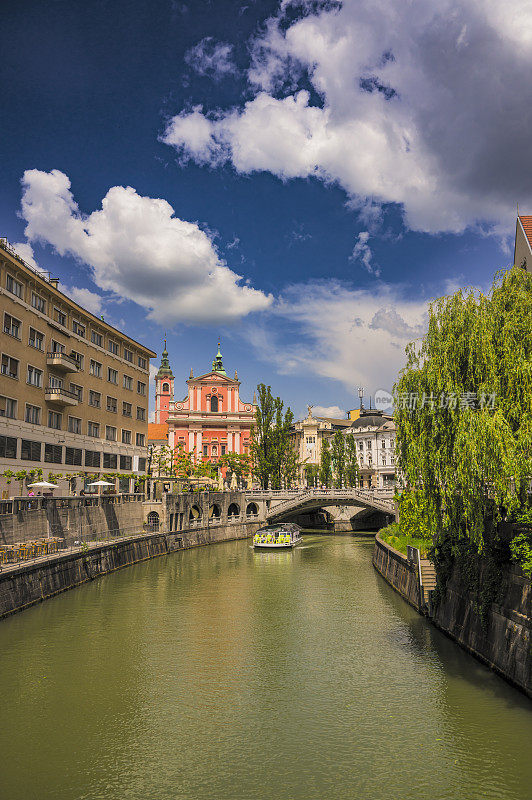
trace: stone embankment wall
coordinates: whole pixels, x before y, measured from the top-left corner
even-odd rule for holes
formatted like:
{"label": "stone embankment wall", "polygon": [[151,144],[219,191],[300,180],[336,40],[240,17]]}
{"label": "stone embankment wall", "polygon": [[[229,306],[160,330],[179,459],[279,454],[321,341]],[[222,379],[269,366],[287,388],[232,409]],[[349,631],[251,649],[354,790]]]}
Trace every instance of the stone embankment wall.
{"label": "stone embankment wall", "polygon": [[12,544],[40,538],[59,537],[65,540],[65,544],[69,545],[76,539],[94,537],[98,534],[110,534],[116,536],[120,532],[124,534],[141,533],[143,528],[144,513],[141,495],[131,496],[106,498],[73,497],[67,498],[34,499],[34,508],[16,510],[12,513],[0,515],[0,544]]}
{"label": "stone embankment wall", "polygon": [[485,627],[475,606],[475,601],[459,569],[459,565],[455,564],[451,577],[447,584],[445,594],[437,605],[431,617],[435,625],[455,640],[468,651],[532,697],[532,586],[517,565],[508,565],[504,570],[499,595],[499,603],[491,603]]}
{"label": "stone embankment wall", "polygon": [[407,560],[406,556],[381,540],[377,534],[375,541],[373,556],[373,565],[393,588],[400,593],[405,600],[417,610],[421,612],[421,599],[418,572],[418,567]]}
{"label": "stone embankment wall", "polygon": [[0,575],[0,617],[22,610],[45,599],[121,568],[153,557],[167,554],[182,549],[236,539],[248,538],[254,534],[260,523],[241,522],[207,528],[198,528],[178,533],[164,533],[150,534],[94,546],[87,551],[79,551],[51,556],[37,562],[5,568]]}
{"label": "stone embankment wall", "polygon": [[[469,652],[532,698],[532,586],[516,565],[510,565],[504,570],[500,593],[500,604],[491,604],[485,626],[483,624],[472,595],[460,570],[457,563],[447,584],[445,594],[434,609],[430,608],[428,616],[435,625]],[[405,556],[384,543],[377,535],[373,555],[373,564],[390,585],[421,613],[420,594],[417,566],[409,564]]]}

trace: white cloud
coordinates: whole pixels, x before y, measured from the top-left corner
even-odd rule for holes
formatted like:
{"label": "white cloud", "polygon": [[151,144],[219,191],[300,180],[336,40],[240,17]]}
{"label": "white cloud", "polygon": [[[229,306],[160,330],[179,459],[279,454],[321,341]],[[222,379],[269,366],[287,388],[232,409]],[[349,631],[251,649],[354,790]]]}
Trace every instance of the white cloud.
{"label": "white cloud", "polygon": [[370,236],[368,231],[363,231],[358,234],[356,242],[351,255],[351,258],[356,261],[360,261],[363,265],[367,272],[376,276],[377,278],[380,274],[380,268],[373,263],[373,254],[368,242]]}
{"label": "white cloud", "polygon": [[405,362],[404,350],[407,343],[426,330],[427,301],[405,299],[399,288],[382,284],[373,290],[355,289],[334,280],[294,285],[284,292],[271,311],[282,324],[274,326],[249,325],[248,336],[258,356],[274,364],[280,374],[321,377],[339,381],[355,397],[356,387],[363,386],[370,395],[377,387],[390,390]]}
{"label": "white cloud", "polygon": [[182,220],[175,216],[173,207],[166,200],[140,196],[132,187],[115,186],[109,189],[102,201],[102,208],[87,215],[80,212],[70,190],[70,181],[64,173],[54,170],[48,173],[34,169],[25,172],[23,178],[22,215],[26,222],[25,234],[30,241],[39,241],[51,244],[60,255],[71,254],[91,267],[93,282],[101,289],[138,303],[149,310],[149,318],[169,324],[181,322],[229,322],[237,320],[252,312],[267,309],[273,298],[248,285],[220,259],[211,239],[197,224]]}
{"label": "white cloud", "polygon": [[312,407],[312,413],[314,417],[322,417],[336,419],[346,419],[346,411],[341,409],[336,405],[324,407],[326,406],[317,405]]}
{"label": "white cloud", "polygon": [[96,315],[100,315],[102,311],[103,298],[99,295],[85,288],[72,286],[70,287],[64,285],[60,285],[60,290],[72,298],[77,303],[84,308]]}
{"label": "white cloud", "polygon": [[185,53],[185,60],[198,74],[218,80],[225,76],[236,72],[236,68],[232,58],[233,46],[227,43],[221,42],[217,42],[211,37],[206,37]]}
{"label": "white cloud", "polygon": [[28,265],[37,270],[39,270],[38,264],[35,260],[34,253],[33,249],[29,243],[18,242],[13,244],[13,247],[15,251]]}
{"label": "white cloud", "polygon": [[[269,171],[284,180],[311,177],[340,184],[356,204],[395,203],[403,206],[406,224],[416,230],[461,232],[469,225],[480,223],[500,234],[515,217],[515,201],[532,210],[532,190],[528,177],[532,164],[528,133],[532,127],[532,84],[525,79],[532,66],[532,8],[527,0],[487,0],[415,0],[399,3],[388,0],[346,0],[338,7],[307,2],[281,4],[292,14],[267,20],[263,34],[252,43],[252,60],[248,78],[253,97],[241,107],[206,114],[199,108],[179,113],[169,124],[163,140],[177,149],[181,157],[212,165],[228,159],[238,172]],[[312,99],[301,78],[310,81],[316,94]]]}

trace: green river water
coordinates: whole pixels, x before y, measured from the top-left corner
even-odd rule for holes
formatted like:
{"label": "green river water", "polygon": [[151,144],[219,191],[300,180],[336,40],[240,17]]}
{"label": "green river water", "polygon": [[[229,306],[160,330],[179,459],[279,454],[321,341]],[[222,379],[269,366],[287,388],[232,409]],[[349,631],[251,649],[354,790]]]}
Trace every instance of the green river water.
{"label": "green river water", "polygon": [[8,800],[355,800],[532,800],[532,703],[461,650],[403,602],[371,566],[372,540],[345,536],[308,535],[294,552],[254,553],[247,540],[181,552],[138,564],[75,589],[0,622],[0,798]]}

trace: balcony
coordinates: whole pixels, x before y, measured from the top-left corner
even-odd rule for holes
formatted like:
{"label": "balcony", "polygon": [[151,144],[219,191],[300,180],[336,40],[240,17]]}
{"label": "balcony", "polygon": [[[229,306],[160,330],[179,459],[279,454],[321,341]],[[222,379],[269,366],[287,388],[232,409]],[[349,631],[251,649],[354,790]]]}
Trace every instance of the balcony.
{"label": "balcony", "polygon": [[61,387],[54,387],[50,386],[45,388],[45,398],[47,402],[60,406],[67,406],[72,407],[78,405],[78,395]]}
{"label": "balcony", "polygon": [[61,352],[49,352],[46,357],[47,365],[59,371],[74,373],[77,373],[80,368],[76,359]]}

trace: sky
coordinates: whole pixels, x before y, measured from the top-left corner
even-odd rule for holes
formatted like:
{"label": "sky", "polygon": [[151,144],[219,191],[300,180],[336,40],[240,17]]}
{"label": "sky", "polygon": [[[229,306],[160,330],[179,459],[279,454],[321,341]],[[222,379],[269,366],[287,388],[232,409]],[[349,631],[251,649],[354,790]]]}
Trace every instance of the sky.
{"label": "sky", "polygon": [[3,0],[0,81],[3,111],[0,132],[0,231],[24,258],[59,278],[63,292],[160,354],[166,332],[177,397],[185,394],[187,375],[207,373],[220,337],[227,374],[238,371],[243,399],[251,399],[256,384],[265,382],[301,417],[310,403],[322,415],[337,416],[358,404],[358,387],[363,386],[367,402],[379,389],[390,390],[404,362],[404,345],[424,334],[429,301],[466,285],[487,290],[496,271],[512,263],[516,210],[532,213],[532,119],[532,7],[527,0],[362,0],[329,1],[219,0]]}

